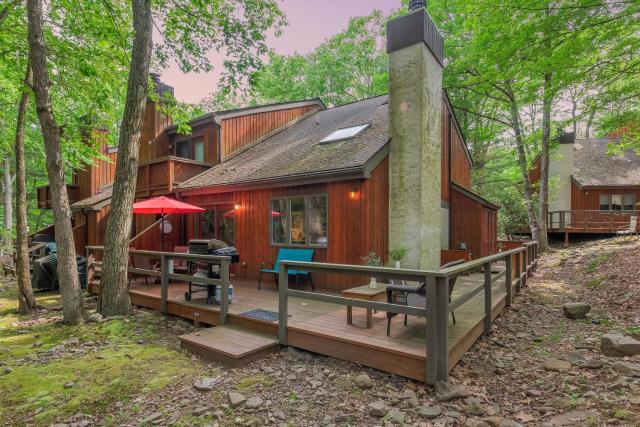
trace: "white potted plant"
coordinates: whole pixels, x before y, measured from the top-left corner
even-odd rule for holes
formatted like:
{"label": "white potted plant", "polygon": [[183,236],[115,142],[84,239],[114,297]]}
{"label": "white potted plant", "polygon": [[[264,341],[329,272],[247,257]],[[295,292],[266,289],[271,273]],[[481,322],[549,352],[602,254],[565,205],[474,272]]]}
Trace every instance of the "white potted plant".
{"label": "white potted plant", "polygon": [[[380,257],[373,251],[370,251],[366,256],[362,257],[364,264],[368,266],[377,267],[382,266],[382,262]],[[371,275],[369,286],[373,289],[377,289],[377,282],[375,277]]]}
{"label": "white potted plant", "polygon": [[402,246],[392,249],[389,254],[392,261],[394,262],[395,268],[401,268],[401,260],[405,258],[408,252],[408,248]]}

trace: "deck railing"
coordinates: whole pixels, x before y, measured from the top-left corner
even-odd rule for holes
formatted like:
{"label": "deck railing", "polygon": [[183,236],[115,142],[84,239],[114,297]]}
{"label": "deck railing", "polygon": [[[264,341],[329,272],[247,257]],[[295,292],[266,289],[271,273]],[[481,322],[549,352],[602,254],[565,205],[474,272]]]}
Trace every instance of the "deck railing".
{"label": "deck railing", "polygon": [[548,227],[549,231],[568,231],[566,230],[589,233],[587,232],[615,233],[616,231],[628,229],[630,222],[630,217],[639,215],[640,211],[634,210],[614,211],[592,210],[563,210],[549,212]]}
{"label": "deck railing", "polygon": [[[438,381],[448,381],[449,370],[448,331],[448,323],[449,313],[469,301],[480,292],[484,292],[484,334],[491,332],[493,303],[492,284],[505,276],[506,298],[506,306],[511,305],[514,292],[518,292],[537,267],[538,249],[538,242],[528,242],[517,248],[448,268],[435,271],[403,269],[309,262],[289,261],[281,261],[279,279],[279,320],[278,337],[281,345],[288,345],[288,297],[294,297],[323,302],[425,317],[426,339],[426,383],[434,384]],[[313,272],[376,277],[381,279],[402,280],[426,283],[426,307],[417,307],[353,299],[334,295],[289,289],[288,284],[288,270],[299,270]],[[484,270],[484,283],[449,302],[448,279],[480,269]],[[505,265],[504,271],[492,275],[492,265],[503,261]]]}
{"label": "deck railing", "polygon": [[[229,268],[231,261],[231,257],[227,256],[203,255],[182,253],[164,252],[140,250],[129,250],[129,256],[139,256],[159,261],[160,270],[140,268],[133,266],[128,266],[128,272],[133,274],[159,278],[161,289],[161,313],[168,313],[168,288],[170,280],[193,283],[203,285],[214,285],[220,287],[220,297],[219,324],[227,324],[229,277]],[[184,260],[191,263],[204,264],[208,267],[215,265],[220,267],[219,274],[220,278],[200,277],[170,272],[170,266],[174,260]],[[104,251],[104,246],[87,246],[87,252],[88,284],[93,280],[96,266],[102,266],[101,262],[95,260],[95,255]]]}

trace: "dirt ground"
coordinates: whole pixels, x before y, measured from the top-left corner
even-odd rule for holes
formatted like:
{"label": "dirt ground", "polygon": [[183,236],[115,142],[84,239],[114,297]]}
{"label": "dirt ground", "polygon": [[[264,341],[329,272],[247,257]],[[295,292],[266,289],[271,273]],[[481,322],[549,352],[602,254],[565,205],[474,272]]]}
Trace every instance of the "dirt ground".
{"label": "dirt ground", "polygon": [[[190,323],[140,309],[129,319],[115,318],[75,327],[61,326],[57,295],[37,295],[43,308],[30,317],[16,315],[15,284],[13,278],[0,278],[0,425],[136,426],[140,425],[283,426],[321,426],[436,425],[469,426],[607,425],[626,426],[640,425],[640,371],[633,370],[640,357],[608,358],[599,353],[600,335],[610,332],[640,335],[640,242],[636,240],[606,239],[557,249],[542,257],[536,275],[495,322],[492,335],[477,342],[451,373],[451,382],[463,386],[469,397],[440,402],[431,387],[350,363],[290,349],[235,370],[204,361],[180,349],[177,336],[195,329]],[[562,304],[574,301],[586,302],[593,307],[585,319],[571,320],[564,316]],[[210,391],[198,391],[193,385],[199,382],[210,383]]]}

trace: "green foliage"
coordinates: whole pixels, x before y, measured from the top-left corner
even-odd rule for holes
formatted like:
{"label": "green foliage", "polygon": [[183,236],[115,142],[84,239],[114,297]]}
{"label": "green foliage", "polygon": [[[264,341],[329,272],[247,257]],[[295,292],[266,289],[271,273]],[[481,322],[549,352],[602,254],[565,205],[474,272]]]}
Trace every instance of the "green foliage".
{"label": "green foliage", "polygon": [[383,265],[381,258],[373,251],[370,251],[367,255],[362,257],[362,258],[364,265],[377,267]]}
{"label": "green foliage", "polygon": [[408,248],[402,246],[400,247],[394,248],[390,250],[389,255],[392,261],[400,261],[405,258],[408,253]]}

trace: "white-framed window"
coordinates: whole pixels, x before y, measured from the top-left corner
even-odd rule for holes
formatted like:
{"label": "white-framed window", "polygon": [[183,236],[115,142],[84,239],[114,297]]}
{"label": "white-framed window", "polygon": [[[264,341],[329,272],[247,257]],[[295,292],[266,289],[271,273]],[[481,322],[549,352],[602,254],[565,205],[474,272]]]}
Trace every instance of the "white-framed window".
{"label": "white-framed window", "polygon": [[599,199],[599,210],[616,210],[618,211],[623,210],[635,210],[636,204],[636,195],[633,193],[627,193],[623,194],[600,194]]}
{"label": "white-framed window", "polygon": [[270,240],[272,245],[328,247],[328,207],[327,194],[303,196],[271,199],[269,212],[270,228]]}

